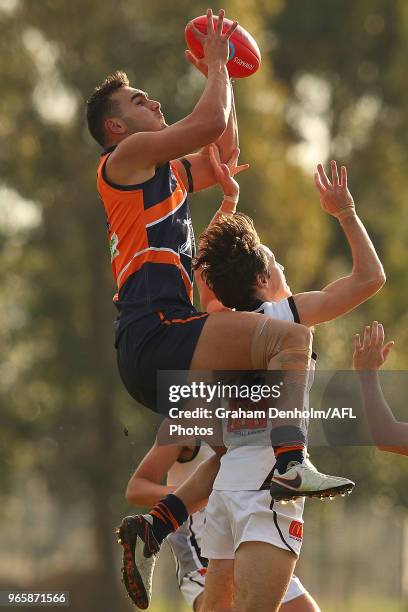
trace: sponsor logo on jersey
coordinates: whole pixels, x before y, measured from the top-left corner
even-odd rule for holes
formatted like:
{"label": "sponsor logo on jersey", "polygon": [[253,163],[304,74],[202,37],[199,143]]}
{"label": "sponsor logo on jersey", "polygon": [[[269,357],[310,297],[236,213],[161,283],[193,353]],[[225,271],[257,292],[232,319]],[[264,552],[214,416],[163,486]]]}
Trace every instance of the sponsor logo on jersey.
{"label": "sponsor logo on jersey", "polygon": [[243,400],[241,399],[229,399],[228,410],[239,412],[241,410],[250,413],[255,411],[262,414],[256,418],[244,417],[246,418],[236,418],[230,417],[228,418],[227,431],[231,433],[241,430],[262,430],[267,428],[267,400],[263,399],[257,402],[254,402],[248,399]]}
{"label": "sponsor logo on jersey", "polygon": [[119,242],[119,239],[116,233],[114,233],[111,237],[109,243],[110,252],[111,256],[111,263],[119,254],[118,246]]}
{"label": "sponsor logo on jersey", "polygon": [[300,521],[293,520],[290,525],[289,528],[289,533],[290,537],[299,541],[301,541],[303,537],[303,525]]}
{"label": "sponsor logo on jersey", "polygon": [[194,234],[191,219],[185,219],[183,223],[187,226],[186,229],[186,233],[187,237],[185,242],[179,247],[179,255],[183,254],[190,258],[193,256],[194,244]]}

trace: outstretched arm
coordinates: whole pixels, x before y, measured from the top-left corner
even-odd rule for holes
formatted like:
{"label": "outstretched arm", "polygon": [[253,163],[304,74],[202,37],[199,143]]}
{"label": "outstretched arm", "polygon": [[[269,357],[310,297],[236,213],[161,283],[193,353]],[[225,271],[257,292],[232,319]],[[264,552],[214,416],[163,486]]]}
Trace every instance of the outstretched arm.
{"label": "outstretched arm", "polygon": [[203,60],[208,67],[208,77],[203,93],[191,114],[178,122],[161,130],[134,133],[121,141],[107,161],[110,179],[121,184],[138,183],[141,171],[151,170],[167,161],[180,157],[209,144],[220,137],[225,130],[229,119],[231,107],[231,92],[226,64],[228,60],[228,40],[237,25],[235,21],[226,33],[222,34],[224,11],[220,11],[216,28],[214,28],[212,11],[208,9],[207,14],[207,34],[202,34],[192,23],[191,25],[203,46],[204,54]]}
{"label": "outstretched arm", "polygon": [[365,326],[362,343],[358,333],[355,337],[355,349],[353,357],[353,366],[358,375],[364,408],[374,442],[379,449],[399,454],[408,455],[408,424],[397,421],[384,397],[379,377],[378,370],[386,360],[394,342],[390,341],[384,344],[384,327],[375,320],[371,326]]}
{"label": "outstretched arm", "polygon": [[[183,160],[175,160],[178,172],[187,190],[197,192],[207,188],[216,184],[217,180],[214,174],[209,152],[209,145],[203,148],[198,152],[184,156]],[[216,142],[219,151],[221,162],[226,163],[230,159],[233,152],[239,145],[238,132],[238,128],[232,83],[230,80],[231,96],[231,108],[226,129]],[[208,72],[206,64],[201,60],[197,59],[190,51],[186,51],[185,54],[188,61],[193,65],[207,78]]]}
{"label": "outstretched arm", "polygon": [[[238,165],[239,149],[235,149],[226,164],[222,163],[220,154],[216,145],[210,145],[209,150],[209,156],[212,169],[215,179],[222,188],[223,192],[223,199],[220,208],[218,209],[210,223],[210,225],[220,219],[223,215],[234,214],[235,212],[239,197],[239,185],[233,177],[233,175],[249,168],[249,164]],[[199,292],[202,309],[208,312],[216,312],[230,309],[222,305],[213,292],[208,286],[203,278],[201,267],[195,271],[195,278]]]}
{"label": "outstretched arm", "polygon": [[372,242],[363,224],[356,213],[354,202],[347,185],[347,172],[345,167],[341,166],[341,178],[339,179],[336,162],[331,160],[332,181],[329,180],[322,166],[318,165],[315,181],[320,197],[322,208],[331,215],[337,218],[348,242],[352,253],[353,264],[352,273],[333,282],[320,291],[302,293],[294,296],[300,319],[304,325],[310,326],[335,319],[353,309],[379,291],[385,282],[385,274]]}
{"label": "outstretched arm", "polygon": [[171,466],[177,461],[181,451],[181,447],[174,445],[159,445],[156,441],[139,465],[130,479],[126,491],[126,498],[129,504],[133,505],[150,506],[155,504],[161,499],[170,493],[174,491],[174,487],[161,484]]}

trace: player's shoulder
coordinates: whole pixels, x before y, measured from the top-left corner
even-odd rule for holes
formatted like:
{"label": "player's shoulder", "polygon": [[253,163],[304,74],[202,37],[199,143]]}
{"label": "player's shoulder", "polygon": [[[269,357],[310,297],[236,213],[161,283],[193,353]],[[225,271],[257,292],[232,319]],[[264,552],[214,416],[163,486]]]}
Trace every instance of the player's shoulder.
{"label": "player's shoulder", "polygon": [[114,152],[104,157],[103,162],[100,167],[100,178],[110,187],[116,190],[122,191],[151,190],[155,184],[169,184],[174,174],[170,161],[149,170],[133,168],[129,171],[126,167],[122,165],[121,159],[113,158]]}
{"label": "player's shoulder", "polygon": [[286,320],[293,322],[300,323],[300,319],[293,296],[284,299],[276,302],[271,302],[267,301],[261,303],[255,312],[259,312],[259,313],[279,319]]}
{"label": "player's shoulder", "polygon": [[157,163],[151,160],[145,155],[146,145],[143,139],[146,135],[149,136],[150,132],[140,132],[142,133],[133,134],[125,138],[116,145],[107,150],[107,154],[104,161],[105,174],[108,175],[108,181],[126,188],[127,189],[141,187],[145,184],[155,180],[159,176],[171,172],[170,160]]}

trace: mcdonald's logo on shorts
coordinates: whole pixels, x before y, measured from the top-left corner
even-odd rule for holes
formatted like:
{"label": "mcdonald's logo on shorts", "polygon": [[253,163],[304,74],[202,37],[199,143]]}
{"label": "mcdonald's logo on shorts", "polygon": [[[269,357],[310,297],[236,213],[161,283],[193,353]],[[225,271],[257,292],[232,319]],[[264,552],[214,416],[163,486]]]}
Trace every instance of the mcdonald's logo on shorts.
{"label": "mcdonald's logo on shorts", "polygon": [[293,520],[290,525],[289,528],[289,535],[293,538],[298,540],[301,541],[303,537],[303,525],[300,521]]}

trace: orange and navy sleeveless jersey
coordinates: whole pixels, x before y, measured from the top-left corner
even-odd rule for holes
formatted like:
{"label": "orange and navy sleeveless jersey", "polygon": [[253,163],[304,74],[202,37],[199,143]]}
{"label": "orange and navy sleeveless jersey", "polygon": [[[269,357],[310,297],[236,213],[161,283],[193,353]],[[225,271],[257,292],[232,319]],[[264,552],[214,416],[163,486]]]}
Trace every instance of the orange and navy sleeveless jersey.
{"label": "orange and navy sleeveless jersey", "polygon": [[186,191],[174,165],[170,161],[157,168],[153,177],[141,184],[125,186],[118,185],[108,180],[106,173],[106,162],[114,146],[102,154],[97,174],[97,188],[106,212],[112,268],[118,291],[114,298],[115,303],[120,313],[119,332],[127,325],[147,313],[170,307],[192,308],[192,297],[193,277],[191,264],[195,249],[194,237]]}

